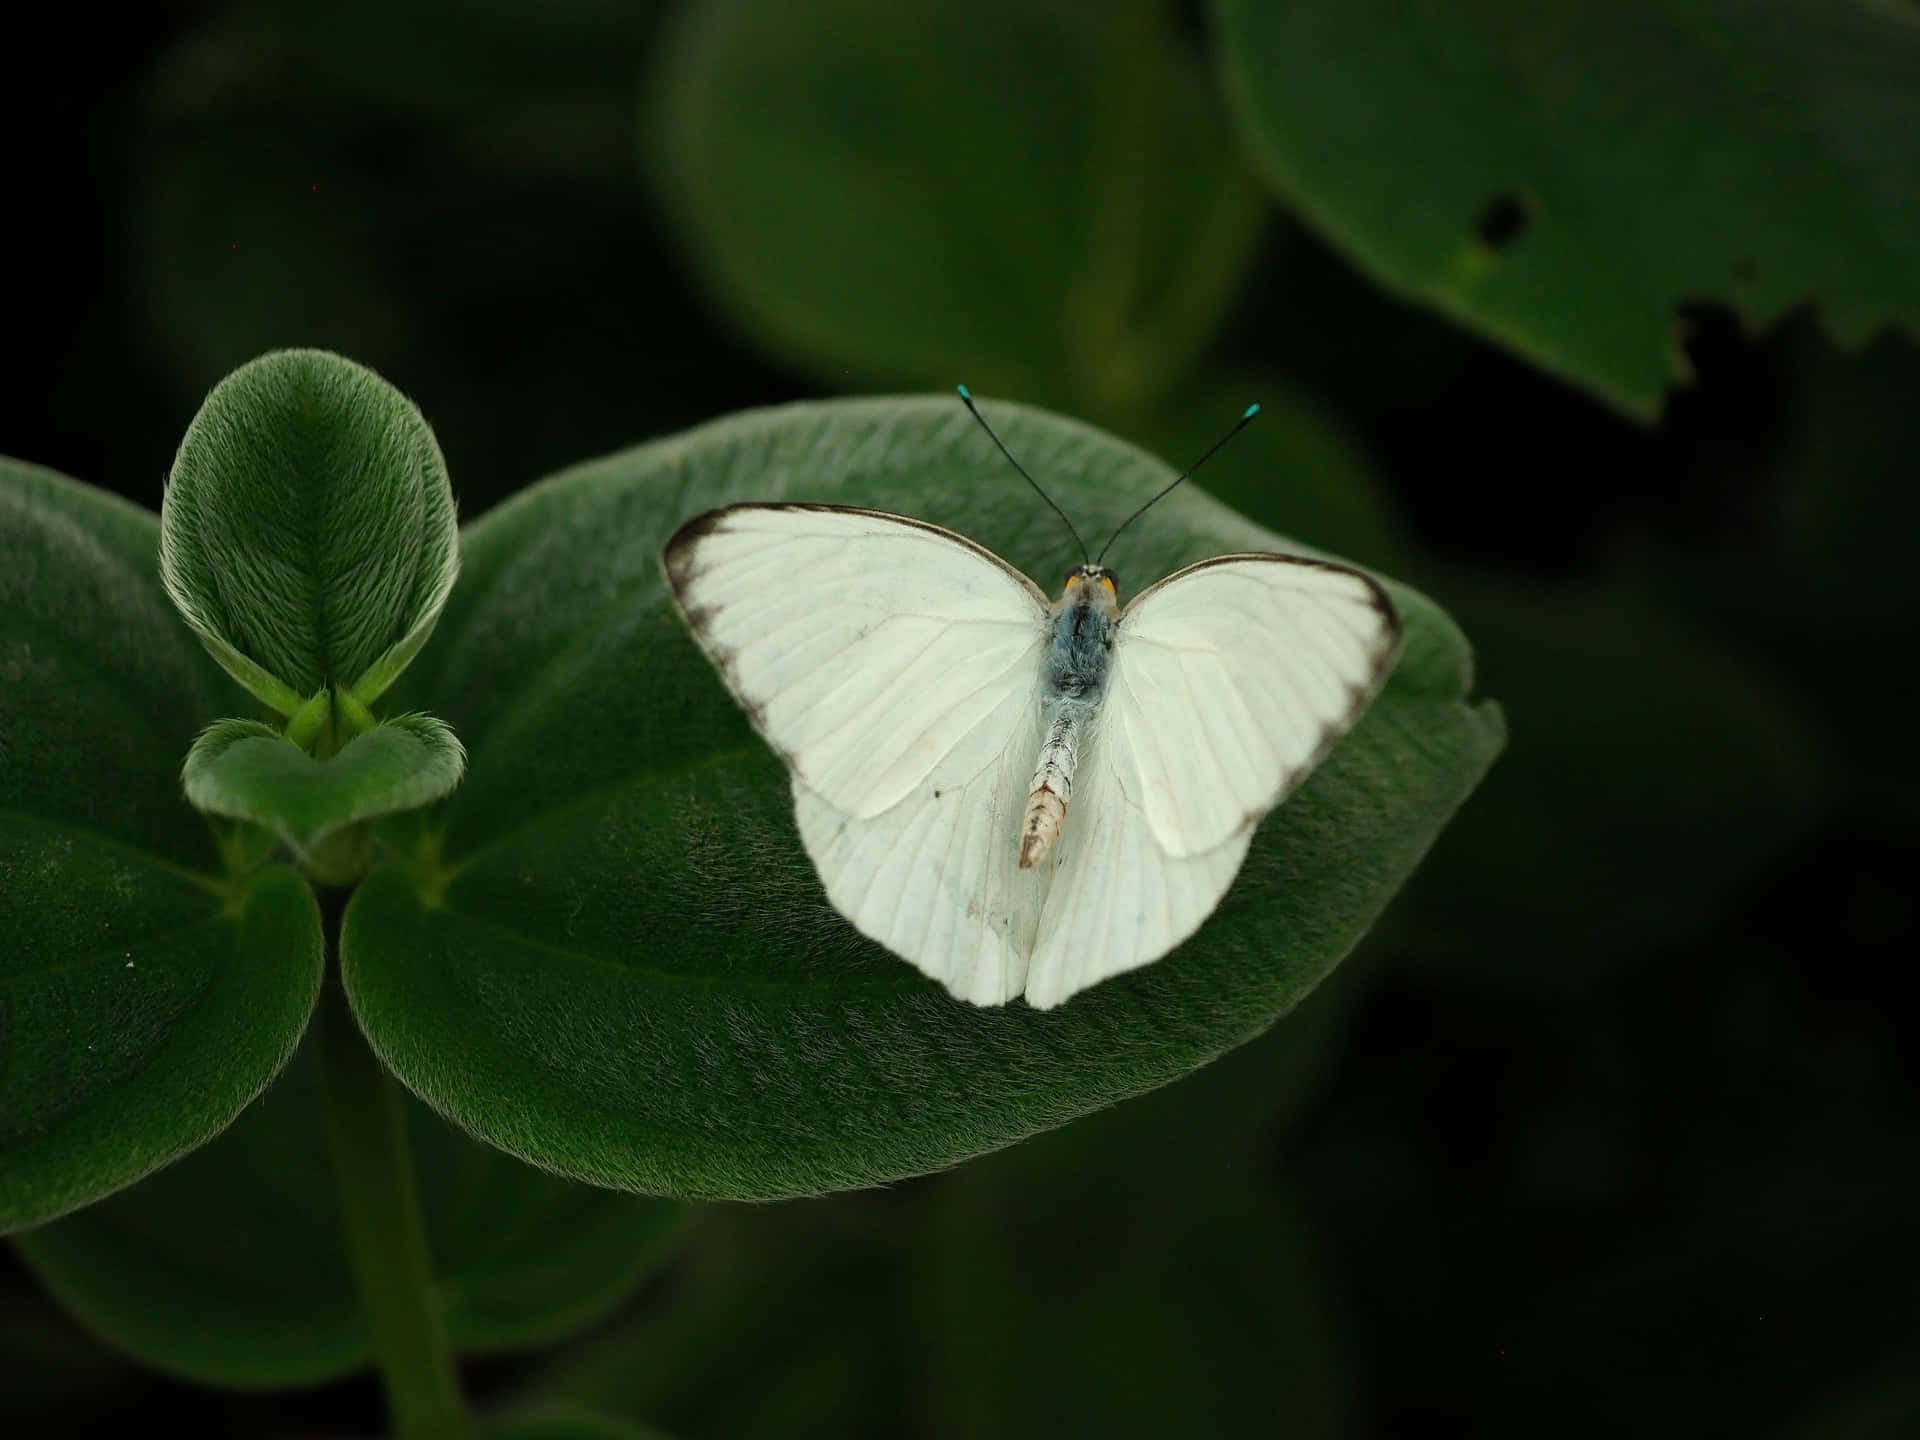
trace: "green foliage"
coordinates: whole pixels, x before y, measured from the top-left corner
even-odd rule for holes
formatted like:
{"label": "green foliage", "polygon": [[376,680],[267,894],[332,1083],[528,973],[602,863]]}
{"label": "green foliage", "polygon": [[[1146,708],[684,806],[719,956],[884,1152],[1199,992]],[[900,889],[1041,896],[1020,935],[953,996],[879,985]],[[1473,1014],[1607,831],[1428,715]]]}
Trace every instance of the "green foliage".
{"label": "green foliage", "polygon": [[206,826],[179,798],[178,766],[195,733],[225,697],[223,678],[181,627],[154,573],[158,530],[153,514],[48,470],[0,458],[0,732],[0,807],[10,818],[97,836],[184,864],[211,867],[216,859]]}
{"label": "green foliage", "polygon": [[[786,498],[873,505],[949,524],[1042,576],[1073,558],[1056,520],[1016,482],[956,402],[910,399],[798,406],[731,419],[561,475],[481,521],[467,535],[467,578],[402,696],[431,697],[470,741],[471,773],[419,857],[375,873],[355,895],[345,920],[341,965],[355,1012],[378,1053],[414,1090],[480,1136],[559,1173],[657,1194],[764,1198],[875,1183],[951,1164],[1176,1077],[1263,1029],[1314,986],[1353,945],[1499,750],[1499,714],[1470,704],[1471,657],[1457,629],[1422,596],[1394,587],[1408,638],[1396,675],[1359,727],[1261,831],[1236,887],[1208,926],[1173,958],[1103,985],[1052,1013],[959,1005],[833,914],[794,835],[786,776],[735,708],[667,604],[657,558],[664,539],[691,514],[733,500]],[[992,407],[1008,441],[1090,534],[1108,530],[1170,476],[1164,464],[1083,426],[1017,407]],[[1128,531],[1113,561],[1139,583],[1209,554],[1282,544],[1198,492],[1184,491]]]}
{"label": "green foliage", "polygon": [[1257,0],[1216,0],[1226,78],[1258,162],[1291,205],[1383,286],[1427,303],[1639,418],[1653,418],[1669,385],[1687,373],[1675,337],[1675,307],[1714,298],[1735,306],[1751,326],[1767,326],[1796,304],[1815,301],[1842,343],[1856,343],[1890,322],[1920,329],[1920,16],[1887,0],[1680,0],[1608,6],[1420,3],[1270,4]]}
{"label": "green foliage", "polygon": [[[10,332],[29,365],[0,437],[152,501],[184,419],[229,368],[278,345],[323,345],[404,381],[457,470],[469,512],[563,462],[792,393],[794,372],[826,391],[972,385],[1078,414],[1180,464],[1255,400],[1265,414],[1200,480],[1244,517],[1419,585],[1474,637],[1479,688],[1509,704],[1515,740],[1357,954],[1281,1023],[1187,1078],[936,1177],[777,1206],[706,1206],[667,1271],[521,1396],[521,1364],[476,1366],[480,1434],[631,1437],[619,1422],[517,1407],[551,1398],[702,1440],[981,1434],[1431,1434],[1920,1434],[1912,1218],[1920,1193],[1910,1015],[1920,751],[1884,674],[1915,649],[1914,0],[1680,0],[1607,6],[1003,0],[501,4],[501,0],[219,0],[159,13],[78,80],[97,124],[39,126],[12,190],[70,225],[19,224]],[[988,1071],[979,1104],[1027,1126],[1080,1056],[1010,1013],[914,1032],[937,1063],[885,1072],[847,1042],[918,981],[841,933],[793,844],[782,782],[652,590],[659,534],[713,487],[683,436],[650,458],[617,457],[482,523],[466,586],[395,698],[486,729],[470,795],[341,829],[319,846],[391,858],[357,913],[393,1023],[453,996],[443,1031],[409,1037],[415,1073],[500,1091],[526,1134],[558,1094],[562,1142],[604,1130],[602,1155],[680,1133],[756,1143],[767,1107],[727,1113],[738,1075],[768,1073],[812,1141],[906,1123]],[[9,1126],[148,1094],[132,1055],[203,977],[251,976],[263,1003],[231,1006],[218,1042],[236,1055],[294,1020],[312,914],[285,873],[258,870],[272,834],[182,804],[180,759],[215,716],[256,715],[161,597],[152,518],[25,466],[0,476],[0,1200],[58,1175],[8,1148]],[[223,1383],[341,1372],[367,1356],[365,1305],[413,1289],[410,1352],[537,1341],[618,1291],[647,1206],[558,1181],[450,1128],[381,1078],[328,983],[326,1016],[413,1152],[363,1191],[417,1169],[438,1284],[357,1292],[350,1273],[395,1274],[337,1236],[340,1184],[304,1058],[221,1136],[103,1201],[20,1234],[38,1272],[0,1266],[0,1431],[376,1434],[368,1384],[271,1399],[164,1388],[109,1349]],[[1463,727],[1438,646],[1410,653],[1384,727],[1278,816],[1229,908],[1154,984],[1252,959],[1229,1004],[1338,950],[1322,888],[1285,898],[1301,853],[1370,885],[1394,796],[1445,765]],[[742,443],[733,497],[872,498],[962,525],[1057,581],[1056,522],[1005,472],[932,463],[904,425],[859,446]],[[316,770],[374,720],[343,678],[281,699]],[[1122,570],[1131,584],[1221,533],[1187,499]],[[86,1183],[123,1178],[174,1141],[129,1119]],[[68,1037],[71,1073],[23,1092],[15,1041]],[[1089,461],[1069,505],[1090,529],[1134,497]],[[1149,1053],[1115,997],[1092,994],[1118,1057]],[[782,1052],[756,1051],[786,987],[804,998]],[[520,1047],[535,1075],[468,1064]],[[49,1284],[108,1345],[50,1312]],[[1198,978],[1174,998],[1208,1010],[1223,1000]]]}
{"label": "green foliage", "polygon": [[188,755],[182,777],[187,798],[202,811],[261,824],[285,840],[295,854],[304,858],[324,839],[346,826],[378,816],[427,805],[454,791],[465,768],[465,751],[446,723],[425,715],[403,715],[358,735],[326,760],[316,760],[274,728],[251,720],[220,720],[200,734]]}
{"label": "green foliage", "polygon": [[260,1090],[289,1056],[311,1010],[321,971],[320,932],[313,897],[297,876],[281,866],[259,871],[227,905],[149,857],[76,836],[48,843],[44,831],[9,820],[0,823],[0,920],[10,940],[2,973],[8,1063],[0,1103],[0,1231],[54,1217],[130,1183],[218,1133]]}
{"label": "green foliage", "polygon": [[1176,45],[1163,6],[1132,0],[1116,7],[1073,0],[942,0],[910,6],[867,0],[775,7],[723,0],[690,7],[659,53],[649,163],[684,237],[686,254],[739,325],[757,342],[830,381],[945,386],[961,380],[1116,422],[1177,381],[1233,296],[1254,248],[1266,208],[1201,65]]}
{"label": "green foliage", "polygon": [[0,1230],[48,1219],[129,1183],[220,1131],[281,1067],[306,1022],[320,978],[320,932],[313,899],[295,875],[275,867],[231,883],[211,875],[216,855],[204,823],[180,801],[175,774],[179,755],[220,688],[217,674],[177,626],[155,574],[156,526],[151,516],[48,471],[0,462],[0,826]]}
{"label": "green foliage", "polygon": [[363,706],[375,701],[425,643],[459,571],[454,502],[440,450],[419,410],[374,372],[325,351],[293,350],[269,354],[240,367],[214,388],[187,430],[170,474],[161,516],[160,570],[170,596],[212,655],[255,696],[286,716],[323,687],[345,689]]}
{"label": "green foliage", "polygon": [[[22,1255],[65,1305],[98,1333],[151,1366],[207,1383],[247,1387],[309,1384],[347,1374],[373,1358],[371,1335],[353,1283],[327,1145],[319,1066],[311,1044],[304,1046],[269,1092],[218,1139],[146,1182],[77,1214],[15,1238]],[[435,1292],[450,1341],[462,1351],[487,1351],[552,1341],[592,1323],[657,1264],[678,1223],[679,1207],[556,1180],[473,1140],[410,1101],[406,1118],[434,1266]]]}

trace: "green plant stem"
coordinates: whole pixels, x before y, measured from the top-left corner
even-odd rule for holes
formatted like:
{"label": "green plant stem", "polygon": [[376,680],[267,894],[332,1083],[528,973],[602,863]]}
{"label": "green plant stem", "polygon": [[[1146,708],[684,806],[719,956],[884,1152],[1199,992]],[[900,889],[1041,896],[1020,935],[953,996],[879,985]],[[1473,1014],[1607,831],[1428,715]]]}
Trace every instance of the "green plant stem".
{"label": "green plant stem", "polygon": [[383,1379],[395,1440],[454,1440],[468,1433],[468,1421],[434,1288],[398,1091],[373,1055],[348,1008],[337,965],[341,904],[330,895],[326,902],[328,973],[322,996],[320,1022],[328,1128],[352,1263],[374,1343],[375,1359]]}

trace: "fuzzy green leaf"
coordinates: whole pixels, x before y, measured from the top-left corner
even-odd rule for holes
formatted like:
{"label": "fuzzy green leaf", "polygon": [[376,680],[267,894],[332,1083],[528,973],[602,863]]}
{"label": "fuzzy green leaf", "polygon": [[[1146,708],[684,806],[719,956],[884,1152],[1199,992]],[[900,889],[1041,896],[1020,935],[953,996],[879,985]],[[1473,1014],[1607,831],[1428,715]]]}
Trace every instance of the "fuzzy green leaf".
{"label": "fuzzy green leaf", "polygon": [[284,715],[322,687],[345,688],[364,706],[379,696],[425,643],[457,574],[459,561],[453,497],[437,443],[417,407],[372,371],[324,351],[291,350],[268,354],[239,368],[214,388],[187,430],[169,478],[161,515],[160,571],[176,605],[216,659],[246,688]]}
{"label": "fuzzy green leaf", "polygon": [[[882,506],[950,526],[1047,578],[1075,557],[1056,519],[1017,481],[955,400],[912,398],[797,406],[743,415],[576,469],[503,506],[467,534],[468,578],[409,684],[442,704],[471,744],[472,768],[418,863],[374,872],[346,913],[341,964],[355,1012],[378,1053],[416,1091],[478,1135],[558,1172],[645,1192],[763,1198],[881,1182],[953,1163],[1174,1078],[1263,1029],[1310,990],[1356,942],[1493,759],[1503,737],[1498,713],[1468,702],[1472,664],[1464,638],[1428,600],[1396,586],[1408,638],[1395,676],[1355,732],[1260,831],[1239,880],[1210,923],[1172,958],[1099,986],[1052,1012],[966,1006],[857,933],[829,907],[795,834],[785,772],[734,706],[671,608],[660,577],[660,545],[691,514],[735,500],[800,499]],[[1091,534],[1106,531],[1171,475],[1165,464],[1086,426],[1020,407],[992,405],[1007,441]],[[1175,494],[1123,537],[1112,558],[1137,583],[1208,555],[1283,543],[1192,489]]]}
{"label": "fuzzy green leaf", "polygon": [[220,1131],[285,1062],[310,1012],[321,969],[319,918],[311,894],[289,870],[267,869],[243,885],[220,879],[207,824],[179,798],[177,759],[224,686],[172,612],[154,571],[158,528],[150,514],[47,471],[0,460],[0,1231],[48,1219],[129,1183]]}
{"label": "fuzzy green leaf", "polygon": [[1800,303],[1816,301],[1841,341],[1854,344],[1889,322],[1920,328],[1920,11],[1885,0],[1680,0],[1585,6],[1359,0],[1335,5],[1216,0],[1227,80],[1258,161],[1296,210],[1388,289],[1421,300],[1635,415],[1650,418],[1686,367],[1676,339],[1676,306],[1717,298],[1762,327]]}
{"label": "fuzzy green leaf", "polygon": [[1156,5],[1092,6],[1072,0],[827,0],[788,6],[719,0],[690,7],[660,48],[650,166],[684,238],[686,255],[749,337],[839,387],[852,375],[880,384],[960,382],[1127,416],[1178,379],[1232,301],[1269,206],[1233,140],[1225,108]]}
{"label": "fuzzy green leaf", "polygon": [[0,1094],[0,1232],[57,1216],[130,1183],[219,1133],[283,1065],[309,1017],[323,967],[318,909],[303,880],[283,866],[262,870],[229,907],[161,862],[103,841],[0,818],[0,929],[10,943],[0,966],[0,1036],[7,1064]]}
{"label": "fuzzy green leaf", "polygon": [[304,855],[327,836],[355,822],[427,805],[450,794],[460,781],[466,759],[462,745],[445,724],[429,715],[399,715],[359,735],[327,760],[316,760],[267,724],[239,719],[217,721],[195,740],[182,773],[188,800],[202,810],[263,825],[285,840],[297,855]]}
{"label": "fuzzy green leaf", "polygon": [[[158,1175],[83,1212],[15,1238],[22,1254],[60,1301],[91,1328],[148,1364],[205,1383],[248,1386],[304,1385],[346,1374],[369,1363],[373,1347],[345,1248],[322,1106],[320,1067],[306,1045],[270,1091],[216,1141]],[[659,1262],[683,1212],[678,1206],[578,1185],[542,1173],[469,1138],[413,1102],[406,1116],[435,1275],[450,1341],[462,1351],[488,1351],[548,1342],[590,1323],[619,1301]]]}

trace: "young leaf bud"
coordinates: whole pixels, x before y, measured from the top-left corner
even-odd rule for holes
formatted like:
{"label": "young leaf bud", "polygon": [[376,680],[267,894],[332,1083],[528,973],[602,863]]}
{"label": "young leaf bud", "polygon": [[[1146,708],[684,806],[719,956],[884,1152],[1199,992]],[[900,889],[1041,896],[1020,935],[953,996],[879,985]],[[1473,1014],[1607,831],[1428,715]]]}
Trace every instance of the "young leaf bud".
{"label": "young leaf bud", "polygon": [[237,681],[284,716],[292,716],[323,688],[361,712],[398,676],[428,638],[459,570],[455,507],[443,459],[426,420],[405,396],[369,369],[322,350],[286,350],[265,355],[235,370],[213,389],[186,431],[167,484],[161,512],[160,571],[171,599],[214,657]]}

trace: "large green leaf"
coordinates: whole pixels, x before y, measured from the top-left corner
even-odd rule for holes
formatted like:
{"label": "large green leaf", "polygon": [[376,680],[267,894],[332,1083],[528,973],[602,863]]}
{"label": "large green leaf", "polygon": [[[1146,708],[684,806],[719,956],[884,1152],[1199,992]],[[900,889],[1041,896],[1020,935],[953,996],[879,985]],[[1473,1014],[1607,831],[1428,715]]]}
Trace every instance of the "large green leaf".
{"label": "large green leaf", "polygon": [[[948,1165],[1176,1077],[1263,1029],[1313,987],[1355,943],[1495,756],[1504,734],[1497,712],[1470,704],[1471,655],[1452,622],[1416,593],[1395,586],[1408,640],[1394,679],[1353,734],[1259,833],[1238,882],[1209,924],[1173,958],[1100,986],[1052,1012],[965,1006],[854,931],[829,908],[795,835],[785,774],[734,707],[666,601],[658,549],[689,515],[732,500],[789,498],[877,505],[950,525],[1050,581],[1073,556],[1056,519],[1014,478],[956,401],[912,398],[797,406],[743,415],[575,469],[506,505],[469,531],[463,582],[400,700],[430,695],[470,742],[470,777],[444,811],[445,833],[410,863],[374,873],[345,915],[342,962],[351,1001],[375,1049],[413,1089],[476,1133],[543,1166],[605,1184],[690,1196],[771,1197],[879,1182]],[[1091,534],[1106,531],[1170,476],[1164,464],[1095,430],[1041,412],[991,405],[1008,441]],[[1112,559],[1133,586],[1212,553],[1282,544],[1196,490],[1174,495],[1125,537]]]}
{"label": "large green leaf", "polygon": [[660,47],[650,165],[696,269],[751,338],[832,383],[960,382],[1073,403],[1118,418],[1175,381],[1233,299],[1267,206],[1233,140],[1222,104],[1156,4],[1101,5],[1079,0],[820,0],[804,6],[709,0],[692,6]]}
{"label": "large green leaf", "polygon": [[231,692],[169,606],[157,580],[155,517],[54,473],[4,460],[0,473],[0,1231],[46,1219],[121,1187],[217,1133],[268,1081],[292,1050],[312,1008],[321,970],[320,924],[312,896],[290,871],[271,868],[242,883],[221,879],[208,825],[179,796],[179,764],[196,729]]}
{"label": "large green leaf", "polygon": [[[370,1362],[372,1344],[348,1256],[328,1147],[319,1063],[306,1045],[274,1086],[219,1139],[160,1174],[85,1211],[15,1238],[24,1257],[67,1308],[116,1345],[154,1366],[207,1383],[249,1386],[301,1385],[344,1374]],[[681,1207],[559,1180],[472,1140],[415,1102],[406,1115],[439,1297],[451,1343],[463,1350],[492,1350],[552,1340],[592,1321],[621,1299],[661,1257]]]}
{"label": "large green leaf", "polygon": [[1920,12],[1891,0],[1640,0],[1610,6],[1378,0],[1216,0],[1226,75],[1259,162],[1292,206],[1384,286],[1428,303],[1631,413],[1650,418],[1685,365],[1675,338],[1677,305],[1720,299],[1760,326],[1802,302],[1816,301],[1841,341],[1853,344],[1888,322],[1920,327]]}

